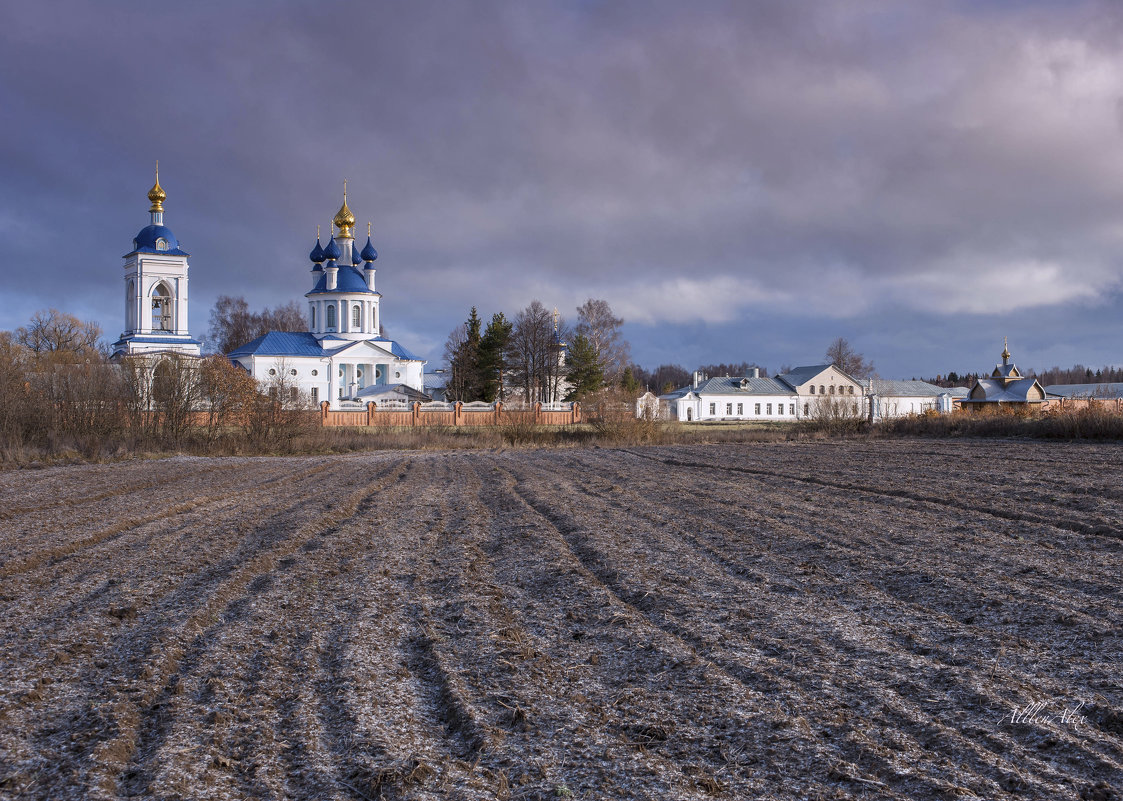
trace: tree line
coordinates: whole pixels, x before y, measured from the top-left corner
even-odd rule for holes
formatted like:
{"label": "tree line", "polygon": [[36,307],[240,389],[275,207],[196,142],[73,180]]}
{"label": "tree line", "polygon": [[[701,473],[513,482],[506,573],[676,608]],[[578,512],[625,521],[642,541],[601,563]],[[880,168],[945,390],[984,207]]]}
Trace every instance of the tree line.
{"label": "tree line", "polygon": [[615,315],[606,301],[591,298],[577,309],[577,324],[572,327],[557,311],[551,312],[537,298],[510,320],[501,312],[494,313],[485,327],[476,307],[472,307],[467,319],[452,330],[445,344],[444,355],[448,373],[445,388],[446,399],[465,402],[585,400],[602,389],[617,383],[628,367],[629,348],[620,331],[624,321]]}
{"label": "tree line", "polygon": [[316,423],[305,399],[282,379],[263,386],[221,354],[199,359],[173,355],[124,357],[113,361],[102,343],[100,326],[53,309],[36,312],[27,326],[0,333],[0,460],[15,461],[25,451],[45,452],[74,451],[93,458],[107,451],[152,447],[163,449],[190,443],[214,446],[222,439],[230,450],[245,446],[255,450],[277,446]]}

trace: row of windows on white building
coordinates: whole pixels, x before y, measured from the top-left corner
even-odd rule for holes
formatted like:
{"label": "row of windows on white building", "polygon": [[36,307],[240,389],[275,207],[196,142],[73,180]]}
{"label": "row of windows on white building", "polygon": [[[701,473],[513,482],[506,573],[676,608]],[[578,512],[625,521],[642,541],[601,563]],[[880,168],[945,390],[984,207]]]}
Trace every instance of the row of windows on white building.
{"label": "row of windows on white building", "polygon": [[[744,416],[744,402],[733,403],[728,401],[725,405],[725,416]],[[767,416],[773,416],[773,403],[758,403],[753,403],[754,409],[753,415],[761,416],[763,407],[763,414]],[[785,416],[785,403],[775,403],[775,416]],[[709,402],[709,417],[717,416],[719,403]],[[789,403],[787,412],[787,416],[796,416],[796,403]],[[805,414],[809,412],[809,407],[805,404]],[[736,412],[733,411],[736,406]]]}
{"label": "row of windows on white building", "polygon": [[[318,331],[318,321],[323,320],[323,330],[331,332],[336,331],[337,327],[343,332],[378,333],[378,307],[376,303],[354,303],[351,307],[350,323],[349,327],[344,328],[338,325],[338,316],[337,307],[347,301],[313,301],[310,305],[310,326],[312,331]],[[369,326],[364,325],[364,321],[369,321]]]}

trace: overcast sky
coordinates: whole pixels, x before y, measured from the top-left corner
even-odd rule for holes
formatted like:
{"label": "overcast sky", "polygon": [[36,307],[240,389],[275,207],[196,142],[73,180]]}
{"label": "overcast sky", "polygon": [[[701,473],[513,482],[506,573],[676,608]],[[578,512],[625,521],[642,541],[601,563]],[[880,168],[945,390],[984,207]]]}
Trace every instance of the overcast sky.
{"label": "overcast sky", "polygon": [[833,337],[844,336],[888,378],[987,369],[998,359],[1004,334],[1020,367],[1123,364],[1123,3],[1062,1],[634,2],[206,2],[13,2],[0,6],[0,330],[20,326],[38,308],[54,307],[99,322],[110,342],[124,329],[123,259],[147,216],[155,160],[167,195],[165,220],[190,256],[191,331],[203,337],[217,295],[244,295],[253,308],[301,300],[311,285],[307,253],[340,205],[344,177],[361,234],[373,222],[384,323],[390,335],[438,366],[444,339],[474,303],[485,319],[498,310],[511,316],[536,298],[570,318],[586,297],[605,298],[624,319],[635,360],[646,367],[754,360],[770,368],[819,362]]}

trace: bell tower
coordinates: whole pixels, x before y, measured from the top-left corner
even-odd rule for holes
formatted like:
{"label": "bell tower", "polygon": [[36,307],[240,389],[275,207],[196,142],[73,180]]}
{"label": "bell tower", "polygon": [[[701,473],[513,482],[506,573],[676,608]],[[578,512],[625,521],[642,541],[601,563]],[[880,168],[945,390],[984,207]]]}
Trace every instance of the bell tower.
{"label": "bell tower", "polygon": [[182,250],[172,231],[164,225],[164,202],[167,196],[160,184],[157,164],[155,183],[148,193],[150,222],[133,240],[133,248],[125,257],[125,331],[114,345],[114,355],[172,352],[192,356],[201,356],[201,343],[191,337],[188,328],[188,253]]}

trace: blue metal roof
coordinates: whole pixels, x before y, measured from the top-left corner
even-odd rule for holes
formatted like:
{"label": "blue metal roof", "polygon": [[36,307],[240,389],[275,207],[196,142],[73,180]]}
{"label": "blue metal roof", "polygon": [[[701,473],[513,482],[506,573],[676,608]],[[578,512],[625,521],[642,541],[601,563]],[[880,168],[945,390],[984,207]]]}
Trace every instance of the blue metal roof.
{"label": "blue metal roof", "polygon": [[[251,355],[272,356],[302,356],[321,357],[328,356],[355,345],[356,341],[334,339],[331,343],[339,345],[326,350],[318,338],[310,332],[278,332],[274,331],[257,338],[227,354],[229,358]],[[369,341],[389,350],[397,359],[421,361],[420,359],[395,341],[386,338],[378,337],[360,341]]]}
{"label": "blue metal roof", "polygon": [[369,235],[366,244],[361,252],[361,258],[366,262],[372,262],[376,260],[378,256],[377,252],[372,244]]}
{"label": "blue metal roof", "polygon": [[[126,256],[136,253],[148,253],[179,256],[188,256],[189,254],[180,249],[178,241],[170,229],[165,226],[152,224],[142,229],[134,239],[134,248]],[[157,239],[163,239],[166,243],[166,248],[162,250],[157,250]]]}
{"label": "blue metal roof", "polygon": [[334,260],[339,259],[341,255],[341,251],[333,235],[327,246],[324,250],[325,258],[329,260]]}
{"label": "blue metal roof", "polygon": [[369,341],[381,343],[390,343],[391,351],[397,358],[405,360],[422,361],[420,358],[413,354],[398,343],[388,339],[379,337]]}
{"label": "blue metal roof", "polygon": [[308,356],[318,357],[326,355],[319,341],[311,332],[280,332],[272,331],[226,354],[231,358],[246,355]]}
{"label": "blue metal roof", "polygon": [[141,343],[176,344],[177,345],[182,344],[201,345],[201,342],[189,336],[169,334],[166,336],[131,336],[125,335],[119,338],[114,344],[114,346],[128,342]]}
{"label": "blue metal roof", "polygon": [[354,293],[377,294],[368,287],[366,278],[363,274],[362,270],[350,265],[338,265],[336,288],[332,290],[327,289],[327,273],[320,277],[312,291],[307,295],[327,293]]}

